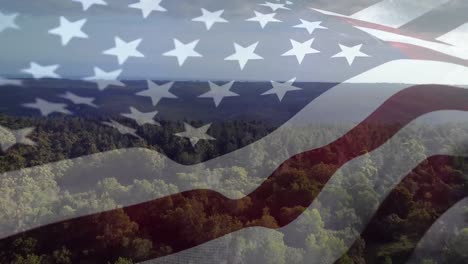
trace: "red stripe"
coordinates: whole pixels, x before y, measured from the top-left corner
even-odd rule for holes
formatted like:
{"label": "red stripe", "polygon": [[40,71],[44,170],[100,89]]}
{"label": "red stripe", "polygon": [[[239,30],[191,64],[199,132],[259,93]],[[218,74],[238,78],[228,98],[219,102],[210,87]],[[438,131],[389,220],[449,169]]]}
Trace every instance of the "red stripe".
{"label": "red stripe", "polygon": [[[298,217],[309,206],[332,175],[344,164],[350,160],[379,147],[403,127],[421,115],[437,110],[459,110],[468,111],[468,90],[447,86],[412,86],[396,94],[389,99],[365,120],[345,135],[329,145],[294,156],[282,164],[271,176],[249,195],[241,199],[231,200],[216,192],[208,190],[192,190],[132,206],[68,220],[48,225],[0,240],[0,249],[5,252],[14,240],[20,236],[37,237],[42,252],[51,252],[59,247],[64,246],[73,251],[75,260],[90,259],[99,263],[105,263],[125,254],[137,262],[159,257],[187,249],[247,227],[260,226],[275,229],[286,225]],[[132,252],[123,252],[121,244],[127,239],[135,236],[150,240],[155,250],[143,256],[132,255]],[[127,219],[134,223],[123,230],[116,220]]]}

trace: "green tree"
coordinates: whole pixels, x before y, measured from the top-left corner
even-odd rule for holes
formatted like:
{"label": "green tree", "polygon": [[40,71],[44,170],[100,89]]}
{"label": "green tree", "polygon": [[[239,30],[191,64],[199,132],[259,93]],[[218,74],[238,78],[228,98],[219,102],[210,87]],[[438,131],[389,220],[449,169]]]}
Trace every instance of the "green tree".
{"label": "green tree", "polygon": [[282,233],[275,231],[271,231],[261,235],[261,240],[256,243],[255,247],[250,248],[250,250],[246,251],[246,263],[253,263],[280,264],[286,264],[286,255],[287,247],[284,243],[283,238],[284,235]]}
{"label": "green tree", "polygon": [[340,257],[341,254],[347,249],[343,240],[335,236],[330,232],[326,232],[322,231],[317,234],[311,234],[307,237],[306,242],[306,259],[310,260],[314,260],[314,263],[329,263]]}
{"label": "green tree", "polygon": [[13,260],[12,264],[41,264],[43,258],[41,256],[33,255],[28,255],[24,257],[22,256],[18,256]]}
{"label": "green tree", "polygon": [[132,264],[134,263],[130,260],[125,258],[120,257],[121,258],[117,258],[119,259],[113,263],[115,264]]}
{"label": "green tree", "polygon": [[52,255],[53,255],[53,259],[55,264],[72,264],[72,259],[71,261],[72,254],[69,250],[64,247],[60,248],[62,249],[56,250],[54,251]]}

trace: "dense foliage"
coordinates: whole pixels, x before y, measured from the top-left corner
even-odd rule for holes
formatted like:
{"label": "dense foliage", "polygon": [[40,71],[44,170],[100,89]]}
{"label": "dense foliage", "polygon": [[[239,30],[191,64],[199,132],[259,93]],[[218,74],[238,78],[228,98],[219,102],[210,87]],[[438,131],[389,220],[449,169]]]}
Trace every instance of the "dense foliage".
{"label": "dense foliage", "polygon": [[[446,211],[448,207],[468,195],[468,167],[465,159],[450,160],[447,164],[441,157],[422,163],[392,191],[380,207],[379,202],[383,186],[391,185],[385,180],[391,176],[382,172],[399,171],[399,164],[412,161],[402,160],[403,154],[382,156],[382,154],[364,155],[365,166],[347,168],[337,172],[343,179],[341,185],[328,187],[322,195],[323,199],[341,196],[343,203],[324,208],[305,210],[291,232],[253,230],[231,238],[228,247],[233,257],[227,263],[329,263],[339,258],[338,263],[402,263],[411,255],[424,232],[424,226],[430,225]],[[165,176],[167,163],[158,155],[147,155],[147,164],[156,173],[154,177],[131,175],[125,178],[108,175],[88,175],[79,183],[89,187],[86,192],[62,188],[75,180],[66,177],[73,168],[73,161],[61,162],[54,166],[41,166],[41,173],[25,170],[15,179],[8,171],[72,157],[131,146],[152,149],[151,144],[128,136],[123,136],[108,128],[76,118],[41,120],[1,117],[0,124],[14,129],[34,125],[40,128],[32,137],[40,145],[36,147],[17,146],[0,156],[0,171],[5,172],[0,179],[0,224],[2,232],[14,230],[18,232],[29,226],[57,215],[65,217],[121,207],[124,202],[154,199],[178,192],[180,188],[203,188],[214,187],[234,196],[243,196],[265,179],[255,174],[256,170],[265,166],[273,168],[279,165],[268,160],[272,150],[259,147],[244,168],[238,166],[209,168],[211,175],[200,175],[198,171],[187,171]],[[117,210],[114,214],[95,219],[96,242],[88,248],[89,252],[77,252],[72,248],[48,241],[42,237],[17,237],[13,242],[0,244],[0,263],[25,264],[38,264],[101,263],[85,257],[95,248],[104,248],[113,253],[110,263],[117,264],[131,263],[157,251],[164,255],[173,251],[169,245],[155,244],[142,234],[146,233],[121,210]],[[190,239],[209,239],[218,230],[240,226],[244,220],[224,215],[213,215],[204,209],[210,208],[209,200],[204,197],[184,198],[161,217],[180,226],[190,221],[190,230],[178,230],[187,233]],[[424,143],[418,141],[418,135],[430,132],[434,142],[460,153],[466,153],[468,146],[454,145],[452,140],[458,135],[468,133],[467,124],[455,124],[449,129],[435,126],[428,129],[424,124],[407,134],[398,135],[407,152],[416,160],[426,160]],[[467,263],[468,257],[464,248],[468,248],[468,225],[439,227],[451,231],[441,248],[444,254],[429,254],[419,263]],[[291,192],[282,189],[285,197],[301,192],[315,197],[325,184],[320,178],[324,171],[335,169],[323,164],[306,171],[292,169],[287,172],[297,185],[291,186]],[[252,133],[265,133],[270,129],[261,124],[234,122],[218,128],[215,133],[223,133],[224,141],[218,147],[235,149],[238,145],[245,145],[249,139],[235,137],[237,129],[252,129]],[[168,129],[167,136],[158,138],[163,144],[168,144],[183,159],[203,160],[203,155],[216,155],[219,150],[214,146],[202,145],[195,154],[185,151],[187,142],[173,140]],[[323,137],[335,127],[314,129],[314,138],[308,138],[303,131],[288,131],[288,144],[298,146]],[[271,216],[270,208],[264,208],[263,213],[255,220],[265,222],[267,226],[276,227],[281,220]],[[292,155],[284,149],[285,139],[278,138],[276,142],[268,142],[276,148],[274,153],[286,158]],[[280,210],[285,218],[304,208],[284,207]],[[95,160],[88,165],[92,168],[98,168],[102,161],[97,155]],[[211,186],[206,185],[205,177],[212,177]],[[367,226],[367,220],[379,209]],[[207,252],[206,262],[213,261]],[[340,155],[331,150],[329,155]],[[277,183],[280,187],[290,183]],[[367,227],[360,237],[363,226]],[[171,124],[175,128],[181,124]],[[73,230],[78,233],[84,230]]]}

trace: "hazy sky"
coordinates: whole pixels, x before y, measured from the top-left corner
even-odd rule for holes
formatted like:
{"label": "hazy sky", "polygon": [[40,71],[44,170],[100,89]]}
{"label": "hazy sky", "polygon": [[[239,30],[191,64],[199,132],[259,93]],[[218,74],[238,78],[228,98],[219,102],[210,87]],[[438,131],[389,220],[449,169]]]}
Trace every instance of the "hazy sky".
{"label": "hazy sky", "polygon": [[[94,5],[88,11],[83,11],[79,3],[68,0],[43,0],[39,1],[21,0],[12,1],[0,0],[0,11],[4,14],[19,13],[16,22],[21,29],[8,29],[0,33],[0,76],[11,76],[29,77],[20,71],[29,67],[29,63],[34,61],[42,65],[60,65],[57,73],[66,78],[80,78],[92,76],[94,67],[99,67],[107,71],[122,69],[121,79],[157,78],[170,79],[189,79],[288,80],[295,76],[300,80],[333,80],[337,71],[347,70],[340,65],[328,64],[330,57],[340,51],[339,44],[351,46],[363,44],[362,51],[377,59],[356,61],[355,68],[366,67],[401,55],[377,40],[333,17],[328,17],[311,10],[310,6],[350,15],[379,1],[372,0],[361,0],[355,1],[295,0],[293,5],[286,5],[293,10],[277,10],[275,17],[283,23],[269,23],[263,30],[257,22],[248,22],[244,20],[254,17],[254,10],[264,13],[273,12],[270,8],[257,5],[265,1],[175,0],[163,0],[161,4],[168,12],[154,12],[144,20],[140,10],[127,7],[137,0],[121,0],[109,1],[107,6]],[[434,19],[416,20],[406,26],[416,31],[436,32],[460,23],[468,11],[466,1],[450,1],[427,15]],[[48,31],[59,26],[60,15],[71,21],[87,18],[87,22],[82,29],[90,38],[86,39],[73,38],[67,46],[62,46],[59,37],[48,33]],[[126,41],[143,38],[138,50],[146,56],[142,58],[131,58],[123,65],[118,64],[115,56],[104,55],[103,51],[115,47],[114,38],[117,36]],[[181,68],[175,58],[161,55],[174,48],[174,37],[185,43],[200,39],[195,49],[203,58],[188,58]],[[264,60],[249,61],[244,69],[240,69],[237,62],[223,60],[234,53],[234,42],[245,47],[259,41],[255,54],[262,56]],[[321,53],[307,55],[300,66],[294,57],[281,55],[291,49],[290,39],[303,42],[315,37],[312,47]],[[213,11],[224,9],[222,17],[230,23],[216,23],[211,30],[207,31],[203,23],[190,21],[201,14],[201,8]],[[304,29],[292,28],[300,23],[300,19],[311,21],[321,21],[328,30],[317,30],[311,35]],[[444,21],[436,19],[442,13],[447,14]]]}

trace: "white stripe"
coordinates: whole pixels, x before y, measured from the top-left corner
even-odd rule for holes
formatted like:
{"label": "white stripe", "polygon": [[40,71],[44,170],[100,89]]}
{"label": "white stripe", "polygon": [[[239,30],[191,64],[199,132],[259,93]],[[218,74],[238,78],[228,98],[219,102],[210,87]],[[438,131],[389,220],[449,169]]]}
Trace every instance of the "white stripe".
{"label": "white stripe", "polygon": [[[434,128],[421,126],[426,120],[441,119],[447,116],[456,115],[460,117],[459,122],[468,122],[468,112],[463,112],[462,116],[459,111],[439,111],[422,116],[405,127],[383,145],[366,156],[359,157],[345,164],[327,183],[319,195],[307,211],[317,210],[322,216],[330,213],[329,208],[339,208],[331,213],[345,208],[353,210],[358,209],[349,204],[349,198],[355,199],[359,192],[371,189],[377,196],[377,203],[373,205],[367,203],[364,207],[373,208],[368,215],[358,215],[364,221],[358,224],[345,222],[337,224],[342,227],[349,227],[355,236],[345,241],[345,247],[332,253],[332,255],[324,256],[318,252],[312,256],[308,255],[307,263],[315,264],[324,263],[332,263],[346,252],[358,237],[370,220],[377,207],[403,178],[422,161],[426,158],[405,150],[408,146],[404,143],[416,139],[426,150],[426,156],[441,155],[451,155],[468,156],[468,153],[457,153],[452,149],[448,149],[430,136],[434,132]],[[179,253],[158,259],[145,262],[146,264],[167,263],[187,263],[183,261],[192,260],[192,264],[201,263],[220,263],[224,260],[232,260],[227,263],[242,263],[233,261],[239,253],[230,243],[237,239],[246,238],[249,244],[257,245],[265,242],[264,238],[271,234],[281,234],[291,239],[292,233],[295,229],[301,230],[302,222],[309,220],[304,217],[306,211],[300,217],[287,226],[276,231],[263,228],[251,228],[239,231],[227,236]],[[367,185],[362,182],[362,176],[354,172],[365,166],[368,158],[373,160],[378,171],[378,176],[370,178]],[[440,126],[440,133],[446,135],[454,140],[453,146],[468,141],[468,135],[465,130],[456,132],[449,126]],[[358,182],[363,184],[353,186],[353,191],[346,193],[352,197],[345,195],[336,195],[336,190],[349,190],[348,186]],[[336,228],[332,227],[323,231],[334,237],[336,233]],[[396,154],[399,158],[398,165],[380,161],[393,160]],[[215,261],[210,259],[209,253],[218,251]],[[257,252],[250,252],[261,257],[265,252],[261,249]],[[252,257],[252,262],[241,262],[257,264],[256,258]],[[385,177],[385,185],[381,184],[382,177]],[[353,218],[347,218],[343,221],[348,221]],[[380,189],[374,189],[376,185]],[[360,204],[356,206],[364,206]]]}
{"label": "white stripe", "polygon": [[[378,79],[374,76],[382,76],[396,82],[408,75],[413,75],[417,77],[414,82],[420,84],[437,83],[442,84],[451,83],[459,77],[458,83],[463,83],[467,75],[461,74],[452,80],[435,80],[434,76],[441,72],[466,72],[468,68],[453,64],[437,62],[400,60],[391,62],[377,67],[331,89],[310,103],[294,117],[274,132],[255,143],[226,155],[222,156],[199,165],[185,166],[175,163],[159,153],[146,149],[122,149],[16,171],[4,173],[0,179],[0,187],[3,183],[1,179],[16,179],[18,183],[14,182],[12,187],[21,188],[21,180],[29,177],[33,179],[46,170],[56,173],[55,178],[82,179],[84,170],[89,175],[101,179],[112,177],[119,179],[128,179],[128,175],[149,179],[166,179],[173,180],[178,189],[168,189],[158,195],[166,195],[181,191],[204,187],[218,191],[231,198],[239,198],[250,192],[255,188],[239,190],[227,183],[224,185],[216,181],[220,177],[214,170],[218,168],[227,168],[238,166],[245,168],[250,177],[256,176],[259,184],[275,170],[277,166],[295,154],[321,147],[332,142],[346,133],[373,112],[392,95],[408,87],[403,84],[386,84],[374,85],[356,84],[356,80]],[[49,223],[113,208],[113,204],[105,208],[106,203],[102,203],[103,208],[95,208],[88,211],[79,211],[66,216],[57,215],[40,217],[36,219],[24,218],[20,226],[12,220],[11,226],[0,226],[0,237],[14,233],[21,229],[28,229]],[[177,174],[184,172],[199,172],[201,184],[195,185],[179,178]],[[73,192],[87,192],[89,187],[74,182],[62,187],[62,191],[69,190]],[[139,196],[130,201],[122,202],[121,207],[161,197],[151,196]],[[265,153],[276,153],[267,157],[268,162],[261,161],[262,165],[251,165],[258,157],[258,149]],[[412,63],[410,69],[402,72],[393,70],[406,63]],[[0,211],[0,217],[6,221],[14,216]],[[301,135],[302,142],[293,144],[295,139],[290,136]],[[165,164],[165,170],[161,171],[155,164]],[[419,68],[424,68],[427,72],[420,75]],[[60,193],[51,193],[51,197],[59,197]],[[333,128],[330,132],[324,124]],[[340,124],[338,128],[331,125]],[[95,196],[88,199],[95,200]]]}
{"label": "white stripe", "polygon": [[435,8],[450,1],[451,0],[426,0],[422,1],[406,0],[384,0],[371,6],[352,15],[351,18],[383,25],[394,28],[400,27],[425,14]]}
{"label": "white stripe", "polygon": [[[456,65],[448,63],[443,63],[435,61],[426,61],[425,63],[415,60],[399,60],[389,63],[383,64],[378,70],[374,71],[371,70],[364,75],[359,75],[347,81],[347,83],[365,84],[386,83],[393,83],[395,82],[414,85],[421,84],[421,77],[424,76],[424,83],[446,85],[455,85],[462,86],[468,84],[468,68],[460,65]],[[433,71],[436,67],[439,71]],[[410,72],[412,74],[406,74]]]}
{"label": "white stripe", "polygon": [[311,9],[326,15],[348,18],[354,19],[386,26],[394,28],[398,28],[420,17],[441,5],[451,1],[449,0],[434,0],[422,1],[400,0],[384,0],[369,7],[357,12],[350,16],[320,9],[312,8]]}
{"label": "white stripe", "polygon": [[444,44],[419,39],[411,37],[380,30],[363,27],[355,27],[372,35],[381,40],[391,42],[397,42],[401,43],[414,45],[422,47],[436,51],[448,55],[466,60],[468,60],[468,48],[464,47],[456,47]]}
{"label": "white stripe", "polygon": [[464,47],[466,48],[468,44],[468,23],[465,24],[449,32],[444,35],[440,36],[437,40],[456,46]]}
{"label": "white stripe", "polygon": [[345,15],[333,12],[320,9],[314,8],[310,8],[313,10],[326,15],[341,17],[349,18],[350,16]]}
{"label": "white stripe", "polygon": [[466,198],[456,204],[441,216],[437,220],[426,233],[423,238],[419,242],[413,254],[407,264],[417,264],[421,263],[421,260],[428,257],[428,252],[432,256],[443,257],[445,252],[444,251],[452,249],[444,246],[456,246],[459,248],[466,248],[466,245],[447,245],[447,238],[454,237],[456,234],[458,228],[467,228],[466,212],[466,208],[468,208],[468,198]]}

